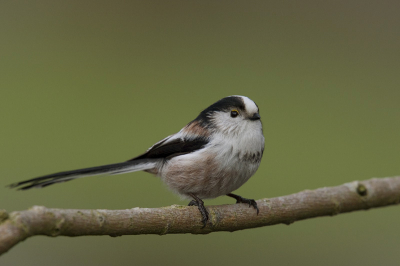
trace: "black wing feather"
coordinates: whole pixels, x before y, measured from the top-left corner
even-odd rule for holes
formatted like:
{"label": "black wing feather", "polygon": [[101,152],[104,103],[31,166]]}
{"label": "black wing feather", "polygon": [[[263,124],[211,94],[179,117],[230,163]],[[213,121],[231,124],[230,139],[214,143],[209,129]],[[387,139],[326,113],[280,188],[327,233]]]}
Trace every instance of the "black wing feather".
{"label": "black wing feather", "polygon": [[141,155],[130,160],[129,161],[140,159],[161,158],[170,159],[176,156],[193,152],[202,148],[210,141],[206,138],[184,139],[179,138],[166,143],[163,141],[158,144],[154,146],[145,153]]}

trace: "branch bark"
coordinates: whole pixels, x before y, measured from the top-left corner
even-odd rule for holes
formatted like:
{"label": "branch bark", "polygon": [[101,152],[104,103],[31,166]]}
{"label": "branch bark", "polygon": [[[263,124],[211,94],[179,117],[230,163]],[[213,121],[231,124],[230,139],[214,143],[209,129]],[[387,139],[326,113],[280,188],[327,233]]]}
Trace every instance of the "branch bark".
{"label": "branch bark", "polygon": [[60,236],[108,235],[113,236],[147,234],[177,234],[181,233],[204,234],[220,231],[232,231],[278,224],[290,224],[296,221],[321,216],[330,216],[353,211],[399,204],[400,200],[400,177],[356,181],[337,186],[304,191],[291,195],[268,199],[262,199],[257,201],[260,211],[258,216],[255,210],[243,204],[212,206],[207,207],[210,214],[210,219],[206,227],[202,229],[201,217],[197,207],[180,206],[176,205],[160,208],[136,208],[124,210],[91,210],[53,209],[37,206],[24,211],[18,211],[8,214],[5,210],[0,210],[0,255],[6,252],[13,246],[29,237],[37,235]]}

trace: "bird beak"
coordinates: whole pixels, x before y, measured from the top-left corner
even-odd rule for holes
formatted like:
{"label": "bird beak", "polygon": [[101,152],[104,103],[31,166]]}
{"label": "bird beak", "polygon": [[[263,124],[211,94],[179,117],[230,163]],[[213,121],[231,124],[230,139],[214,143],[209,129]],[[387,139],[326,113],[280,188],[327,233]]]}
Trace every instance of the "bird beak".
{"label": "bird beak", "polygon": [[251,117],[248,119],[255,121],[256,120],[260,120],[261,117],[260,117],[259,113],[256,113]]}

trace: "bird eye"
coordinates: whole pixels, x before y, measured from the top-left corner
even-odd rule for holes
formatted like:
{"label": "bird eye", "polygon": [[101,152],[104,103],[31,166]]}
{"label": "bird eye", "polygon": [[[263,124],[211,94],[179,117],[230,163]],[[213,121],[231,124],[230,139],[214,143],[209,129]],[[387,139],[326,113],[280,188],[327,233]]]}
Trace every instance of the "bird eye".
{"label": "bird eye", "polygon": [[236,110],[232,110],[230,115],[231,115],[232,118],[234,118],[238,116],[239,114],[240,113]]}

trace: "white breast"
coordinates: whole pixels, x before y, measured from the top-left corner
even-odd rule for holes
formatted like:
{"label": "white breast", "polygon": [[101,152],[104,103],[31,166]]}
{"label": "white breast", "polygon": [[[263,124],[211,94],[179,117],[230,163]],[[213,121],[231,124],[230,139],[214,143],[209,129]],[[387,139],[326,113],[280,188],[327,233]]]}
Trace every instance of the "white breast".
{"label": "white breast", "polygon": [[249,126],[255,127],[251,130],[246,130],[246,134],[236,135],[232,135],[228,138],[226,135],[217,133],[212,136],[212,140],[205,148],[195,152],[175,157],[167,162],[158,174],[170,189],[179,194],[185,198],[190,198],[189,193],[192,193],[203,199],[206,198],[213,198],[227,194],[237,189],[245,183],[256,171],[259,167],[264,147],[264,137],[261,130],[261,122],[250,122]]}

